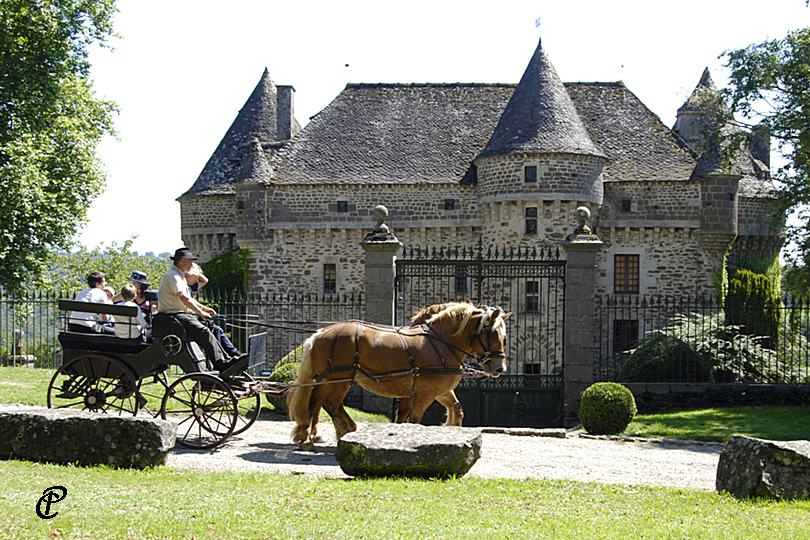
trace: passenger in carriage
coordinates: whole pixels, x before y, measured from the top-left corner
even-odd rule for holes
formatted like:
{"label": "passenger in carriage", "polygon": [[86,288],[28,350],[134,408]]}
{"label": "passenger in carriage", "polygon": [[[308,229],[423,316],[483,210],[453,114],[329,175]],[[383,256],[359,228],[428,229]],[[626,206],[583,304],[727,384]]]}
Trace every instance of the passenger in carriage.
{"label": "passenger in carriage", "polygon": [[[135,289],[136,295],[133,301],[139,306],[147,323],[147,329],[151,328],[152,317],[157,311],[157,305],[152,303],[147,299],[146,294],[150,286],[145,273],[138,271],[132,271],[128,279]],[[123,297],[119,294],[113,298],[113,302],[121,302]]]}
{"label": "passenger in carriage", "polygon": [[[107,326],[103,324],[111,321],[111,317],[105,314],[99,314],[73,311],[69,314],[68,321],[68,330],[72,332],[107,334],[114,334],[115,331],[112,326]],[[106,280],[104,274],[96,271],[90,273],[87,277],[87,281],[89,288],[81,291],[77,294],[75,300],[92,303],[107,304],[111,304],[107,294],[104,290],[106,284]]]}
{"label": "passenger in carriage", "polygon": [[[222,328],[214,323],[210,320],[206,320],[202,322],[209,328],[219,341],[223,349],[232,357],[237,357],[244,354],[236,348]],[[201,267],[196,263],[192,263],[192,267],[185,275],[190,290],[192,295],[207,284],[209,280],[204,274]]]}
{"label": "passenger in carriage", "polygon": [[192,267],[193,262],[197,259],[188,248],[183,247],[176,250],[173,260],[173,265],[163,277],[159,286],[158,299],[158,312],[153,321],[154,334],[159,335],[165,317],[169,317],[182,324],[187,338],[197,343],[203,350],[215,369],[222,370],[231,362],[242,360],[241,357],[231,357],[224,350],[214,334],[194,316],[195,313],[204,319],[209,319],[217,315],[214,310],[201,304],[191,297],[188,284],[185,275]]}
{"label": "passenger in carriage", "polygon": [[[144,340],[147,327],[147,323],[140,308],[134,322],[132,317],[115,315],[115,333],[117,337],[124,339],[137,339]],[[130,284],[126,284],[122,288],[120,296],[123,300],[114,305],[140,307],[134,300],[136,297],[136,290],[134,285]]]}

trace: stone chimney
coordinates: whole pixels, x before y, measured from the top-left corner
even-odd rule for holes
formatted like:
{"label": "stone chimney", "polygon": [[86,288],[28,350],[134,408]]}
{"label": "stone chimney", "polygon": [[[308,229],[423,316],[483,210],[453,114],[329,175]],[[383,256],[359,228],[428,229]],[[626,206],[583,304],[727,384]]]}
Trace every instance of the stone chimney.
{"label": "stone chimney", "polygon": [[761,124],[753,127],[749,143],[749,149],[753,157],[766,165],[770,170],[770,150],[771,145],[770,130],[766,125]]}
{"label": "stone chimney", "polygon": [[294,87],[287,85],[277,85],[277,141],[284,141],[292,138],[293,127],[295,123],[294,114],[294,95],[295,91]]}

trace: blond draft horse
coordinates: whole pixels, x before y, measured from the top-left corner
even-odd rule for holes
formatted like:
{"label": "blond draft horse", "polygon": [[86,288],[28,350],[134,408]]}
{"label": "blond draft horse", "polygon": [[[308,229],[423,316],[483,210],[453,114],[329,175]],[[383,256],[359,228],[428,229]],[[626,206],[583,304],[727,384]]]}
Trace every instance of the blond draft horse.
{"label": "blond draft horse", "polygon": [[343,408],[343,400],[353,382],[376,394],[388,397],[410,398],[410,423],[417,423],[433,400],[445,395],[456,387],[461,377],[463,359],[469,355],[476,357],[487,375],[497,377],[506,370],[505,340],[506,336],[505,314],[497,307],[476,306],[469,303],[449,303],[437,313],[429,317],[425,325],[398,328],[377,326],[361,322],[345,322],[323,328],[306,340],[298,376],[287,398],[290,418],[296,423],[291,436],[302,450],[312,450],[313,444],[321,441],[317,434],[318,415],[323,406],[332,418],[338,440],[346,433],[356,430],[356,425]]}
{"label": "blond draft horse", "polygon": [[[463,408],[456,395],[453,388],[450,391],[435,398],[435,400],[445,407],[447,412],[447,416],[444,426],[461,426],[463,422]],[[423,308],[415,313],[411,318],[411,325],[425,324],[433,316],[449,306],[452,303],[436,304]],[[400,399],[398,406],[396,418],[396,423],[404,423],[408,421],[411,413],[411,402],[410,397],[405,397]],[[479,308],[483,304],[479,304]]]}

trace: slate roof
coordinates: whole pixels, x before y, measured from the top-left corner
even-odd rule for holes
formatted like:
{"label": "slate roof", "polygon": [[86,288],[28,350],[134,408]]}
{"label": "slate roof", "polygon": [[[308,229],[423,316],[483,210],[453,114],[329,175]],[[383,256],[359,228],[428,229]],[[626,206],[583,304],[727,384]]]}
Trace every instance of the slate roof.
{"label": "slate roof", "polygon": [[[402,184],[475,183],[474,160],[492,141],[505,109],[517,92],[515,84],[350,84],[297,135],[285,143],[272,142],[275,136],[275,99],[269,75],[265,74],[196,182],[185,195],[233,193],[233,183],[246,180],[290,184]],[[613,83],[560,83],[574,112],[565,113],[579,122],[577,147],[608,157],[604,170],[604,181],[686,181],[693,177],[699,157],[621,82]],[[769,185],[746,175],[740,186],[748,193],[763,193]],[[574,151],[574,146],[547,146],[544,151]],[[527,152],[538,153],[541,147],[520,146]],[[264,136],[252,135],[261,130]],[[272,110],[272,127],[268,114]],[[249,140],[259,139],[250,146]]]}
{"label": "slate roof", "polygon": [[[247,154],[250,141],[255,138],[263,142],[275,142],[277,135],[277,89],[270,76],[269,72],[266,68],[262,77],[192,186],[183,196],[195,194],[214,194],[233,193],[233,182],[243,157]],[[300,130],[300,126],[296,123],[296,127]]]}
{"label": "slate roof", "polygon": [[599,148],[594,144],[580,119],[568,93],[544,50],[540,41],[514,93],[506,107],[490,140],[480,156],[504,155],[514,153],[569,153],[603,155]]}
{"label": "slate roof", "polygon": [[485,145],[514,89],[512,85],[464,84],[349,84],[340,95],[313,119],[291,143],[278,151],[276,172],[280,183],[387,184],[457,183],[464,176],[472,161]]}
{"label": "slate roof", "polygon": [[608,163],[603,167],[604,181],[633,181],[688,180],[696,163],[696,156],[681,139],[676,135],[621,82],[611,83],[567,83],[566,88],[574,103],[581,119],[595,144],[599,146],[608,158]]}

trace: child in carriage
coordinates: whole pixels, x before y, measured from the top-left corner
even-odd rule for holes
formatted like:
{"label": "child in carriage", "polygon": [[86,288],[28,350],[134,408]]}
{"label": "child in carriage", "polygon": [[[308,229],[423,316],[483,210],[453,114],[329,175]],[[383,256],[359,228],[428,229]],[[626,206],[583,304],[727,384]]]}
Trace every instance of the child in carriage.
{"label": "child in carriage", "polygon": [[[137,339],[144,340],[144,333],[147,327],[147,323],[142,312],[139,308],[138,313],[136,318],[131,317],[115,315],[115,333],[117,337],[124,339]],[[123,300],[115,305],[139,307],[134,301],[136,294],[136,290],[134,284],[128,283],[122,287],[120,295]]]}

